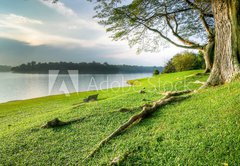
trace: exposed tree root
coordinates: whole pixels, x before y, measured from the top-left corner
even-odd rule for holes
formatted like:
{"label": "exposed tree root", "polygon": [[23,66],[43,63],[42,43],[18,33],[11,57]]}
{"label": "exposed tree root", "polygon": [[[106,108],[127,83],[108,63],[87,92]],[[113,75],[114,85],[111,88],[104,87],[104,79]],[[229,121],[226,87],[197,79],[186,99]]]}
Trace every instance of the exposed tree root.
{"label": "exposed tree root", "polygon": [[207,88],[219,86],[224,84],[222,83],[220,83],[215,85],[210,82],[206,81],[208,82],[204,82],[206,83],[202,84],[203,85],[198,88],[198,90],[208,89]]}
{"label": "exposed tree root", "polygon": [[76,109],[84,105],[85,103],[83,101],[82,103],[76,104],[73,106],[72,105],[72,109]]}
{"label": "exposed tree root", "polygon": [[194,84],[199,84],[204,85],[205,83],[206,82],[202,82],[198,80],[194,81],[196,82],[190,82]]}
{"label": "exposed tree root", "polygon": [[98,97],[98,94],[94,94],[96,95],[91,95],[84,99],[83,98],[83,102],[97,101]]}
{"label": "exposed tree root", "polygon": [[179,96],[190,93],[193,91],[191,90],[186,90],[182,91],[171,91],[163,93],[164,95],[165,93],[165,97],[162,99],[158,101],[156,102],[158,102],[164,99],[174,96]]}
{"label": "exposed tree root", "polygon": [[135,111],[139,109],[143,109],[143,107],[150,107],[153,105],[151,104],[147,104],[149,103],[142,105],[142,106],[130,108],[122,108],[117,111],[122,112],[124,113],[125,112],[131,112]]}
{"label": "exposed tree root", "polygon": [[82,117],[84,118],[80,118],[64,122],[58,119],[59,118],[52,119],[54,120],[49,121],[44,125],[40,128],[53,128],[67,125],[71,124],[75,122],[79,122],[84,120],[86,117]]}
{"label": "exposed tree root", "polygon": [[118,112],[131,112],[135,109],[133,108],[129,108],[131,109],[127,108],[122,108],[118,110],[120,111]]}
{"label": "exposed tree root", "polygon": [[145,118],[149,115],[156,111],[157,109],[170,103],[180,101],[185,99],[189,97],[190,96],[179,96],[193,92],[190,90],[186,90],[188,91],[182,91],[168,92],[164,93],[165,95],[166,96],[162,99],[155,102],[151,105],[146,105],[142,106],[142,111],[139,113],[131,117],[127,122],[122,125],[116,130],[107,137],[101,141],[93,151],[88,155],[86,159],[90,158],[91,157],[105,144],[113,138],[118,135],[126,129],[131,125],[136,122],[138,122]]}
{"label": "exposed tree root", "polygon": [[[58,119],[59,118],[52,119],[54,120],[49,121],[40,128],[54,128],[63,126],[68,125],[69,125],[76,122],[80,122],[86,119],[91,117],[95,117],[101,115],[101,113],[98,113],[94,114],[88,115],[84,117],[71,120],[65,122]],[[120,111],[111,111],[113,112],[108,112],[111,113],[115,113]]]}

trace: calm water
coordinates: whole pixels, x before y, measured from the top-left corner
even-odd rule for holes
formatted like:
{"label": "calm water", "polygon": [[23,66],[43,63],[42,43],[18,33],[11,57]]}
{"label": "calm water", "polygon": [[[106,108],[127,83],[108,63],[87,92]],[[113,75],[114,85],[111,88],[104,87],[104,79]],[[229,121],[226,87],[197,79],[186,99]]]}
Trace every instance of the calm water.
{"label": "calm water", "polygon": [[97,90],[109,88],[116,87],[128,86],[125,81],[139,78],[143,78],[151,76],[151,73],[141,74],[110,74],[108,75],[104,74],[90,75],[86,74],[78,75],[73,73],[69,75],[60,75],[54,74],[50,75],[46,74],[26,74],[4,73],[0,73],[0,103],[15,100],[20,100],[33,98],[51,95],[72,92],[78,92],[92,90]]}

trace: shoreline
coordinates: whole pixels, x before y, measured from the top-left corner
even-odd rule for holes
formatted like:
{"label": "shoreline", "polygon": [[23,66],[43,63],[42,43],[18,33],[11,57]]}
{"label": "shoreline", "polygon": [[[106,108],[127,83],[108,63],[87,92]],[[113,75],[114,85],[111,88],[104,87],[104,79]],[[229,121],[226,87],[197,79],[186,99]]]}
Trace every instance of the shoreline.
{"label": "shoreline", "polygon": [[139,79],[145,79],[149,77],[144,77],[142,78],[138,78],[130,80],[126,80],[125,83],[127,84],[122,86],[116,87],[111,87],[95,90],[88,90],[78,91],[69,93],[65,94],[67,93],[52,94],[40,96],[36,96],[36,97],[20,99],[12,100],[1,102],[0,101],[0,105],[3,104],[7,104],[16,102],[20,102],[30,100],[45,98],[49,97],[53,97],[65,95],[67,98],[68,94],[70,96],[76,94],[83,93],[87,93],[103,91],[117,89],[130,87],[135,85],[134,84],[133,82]]}

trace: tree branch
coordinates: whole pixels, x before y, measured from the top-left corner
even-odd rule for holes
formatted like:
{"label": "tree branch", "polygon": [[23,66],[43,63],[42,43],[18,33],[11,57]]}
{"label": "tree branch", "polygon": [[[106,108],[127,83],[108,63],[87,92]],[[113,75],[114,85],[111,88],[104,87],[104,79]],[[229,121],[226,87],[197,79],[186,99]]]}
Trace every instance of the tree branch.
{"label": "tree branch", "polygon": [[194,3],[189,0],[185,0],[186,3],[191,7],[199,11],[203,16],[208,17],[212,17],[213,19],[214,15],[209,13],[205,13],[204,10],[203,10],[200,8]]}
{"label": "tree branch", "polygon": [[188,49],[201,49],[205,46],[198,45],[196,45],[188,46],[179,44],[173,41],[164,35],[159,31],[157,29],[151,28],[145,24],[143,23],[138,22],[147,28],[148,29],[159,34],[162,38],[166,40],[172,44],[178,47],[180,47]]}
{"label": "tree branch", "polygon": [[[143,23],[144,22],[147,20],[144,20],[138,17],[132,13],[131,14],[130,16],[128,13],[122,13],[124,14],[131,20],[133,20],[142,25],[149,30],[153,32],[157,33],[164,39],[170,43],[178,47],[189,49],[203,49],[204,46],[202,46],[198,44],[192,43],[188,41],[184,41],[186,40],[182,38],[178,35],[180,37],[178,37],[175,35],[178,39],[186,45],[183,45],[177,43],[170,39],[158,30],[154,28],[149,27],[147,24]],[[134,18],[131,17],[131,15],[134,15]],[[187,45],[188,45],[189,46],[185,46]]]}
{"label": "tree branch", "polygon": [[185,0],[186,3],[193,8],[199,11],[200,13],[200,19],[202,22],[205,29],[209,36],[212,36],[213,35],[211,31],[211,29],[207,22],[205,18],[205,16],[210,17],[210,16],[214,17],[213,16],[212,14],[205,14],[205,12],[194,3],[189,0]]}
{"label": "tree branch", "polygon": [[153,103],[152,105],[144,106],[143,107],[141,112],[131,117],[128,121],[124,123],[118,128],[108,136],[102,140],[92,152],[87,156],[85,160],[86,160],[94,156],[97,151],[104,145],[112,139],[117,136],[123,132],[130,126],[136,122],[143,119],[157,111],[160,108],[170,103],[174,102],[181,101],[190,97],[189,95],[187,96],[180,96],[183,95],[188,94],[192,92],[191,90],[185,90],[187,91],[183,91],[169,92],[165,94],[165,97]]}
{"label": "tree branch", "polygon": [[204,15],[200,15],[200,18],[203,24],[203,25],[209,36],[212,36],[213,35],[211,31],[211,29],[207,23],[204,17]]}
{"label": "tree branch", "polygon": [[[190,46],[196,46],[197,44],[191,41],[185,39],[178,34],[176,30],[174,30],[173,26],[171,24],[170,19],[169,21],[169,16],[164,17],[166,18],[166,21],[168,25],[171,30],[173,35],[180,41],[184,44]],[[176,18],[175,20],[176,24],[176,28],[178,26]],[[167,14],[167,8],[165,5],[165,11]],[[173,17],[175,18],[175,16]]]}
{"label": "tree branch", "polygon": [[162,17],[170,15],[179,13],[184,12],[191,10],[191,8],[185,8],[187,9],[182,9],[167,13],[156,13],[148,18],[144,19],[141,20],[144,20],[146,22],[152,20],[150,19],[154,19],[156,17]]}

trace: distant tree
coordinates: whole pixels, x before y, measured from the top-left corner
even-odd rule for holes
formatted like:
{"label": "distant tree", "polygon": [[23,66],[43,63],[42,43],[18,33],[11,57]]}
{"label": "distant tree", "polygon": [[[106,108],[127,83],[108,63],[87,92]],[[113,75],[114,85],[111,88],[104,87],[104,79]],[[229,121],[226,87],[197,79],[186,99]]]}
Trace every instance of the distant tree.
{"label": "distant tree", "polygon": [[36,61],[32,61],[31,64],[32,66],[36,65]]}
{"label": "distant tree", "polygon": [[200,54],[196,54],[189,52],[183,52],[183,53],[175,55],[172,59],[168,61],[163,71],[163,73],[170,73],[183,71],[190,70],[199,69],[203,69],[204,65],[204,63],[203,56]]}
{"label": "distant tree", "polygon": [[206,69],[206,64],[204,58],[204,54],[200,51],[199,50],[198,54],[196,54],[198,61],[198,69]]}
{"label": "distant tree", "polygon": [[106,62],[102,63],[106,66],[110,65]]}
{"label": "distant tree", "polygon": [[176,72],[175,66],[173,65],[172,60],[173,59],[169,60],[164,68],[163,73],[171,73]]}
{"label": "distant tree", "polygon": [[154,77],[155,76],[160,74],[159,70],[155,69],[153,73]]}
{"label": "distant tree", "polygon": [[12,66],[11,68],[11,66],[1,65],[0,66],[0,72],[7,72],[11,71]]}
{"label": "distant tree", "polygon": [[78,70],[79,74],[106,74],[127,73],[150,73],[155,69],[157,68],[158,70],[162,71],[162,67],[152,67],[140,66],[120,65],[111,65],[106,62],[102,64],[97,62],[86,63],[84,62],[80,63],[64,62],[57,62],[41,63],[31,62],[29,63],[20,65],[12,68],[12,71],[18,73],[48,73],[50,69],[51,70],[60,70],[60,74],[64,74],[67,73],[67,70]]}
{"label": "distant tree", "polygon": [[183,52],[185,53],[175,55],[172,60],[172,62],[177,72],[178,71],[184,71],[189,70],[198,69],[199,65],[199,62],[197,56],[193,53],[187,52]]}

